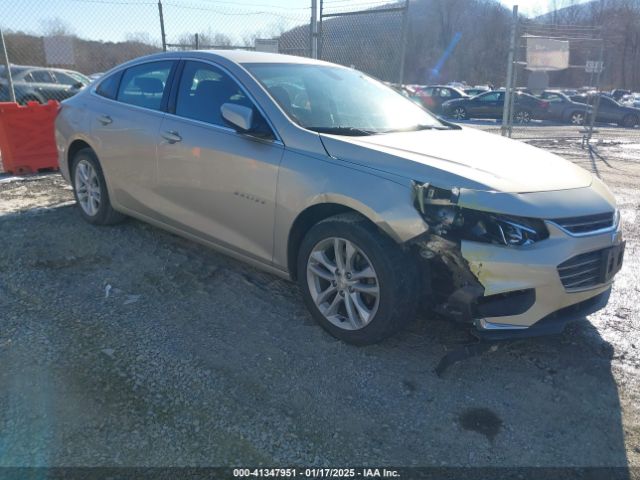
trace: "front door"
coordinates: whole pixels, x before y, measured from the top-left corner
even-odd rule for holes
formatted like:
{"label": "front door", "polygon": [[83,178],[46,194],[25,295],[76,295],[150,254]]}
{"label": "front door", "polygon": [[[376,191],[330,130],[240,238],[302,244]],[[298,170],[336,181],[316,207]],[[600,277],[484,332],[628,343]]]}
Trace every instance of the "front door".
{"label": "front door", "polygon": [[157,209],[162,221],[180,229],[265,262],[272,262],[276,189],[278,170],[284,146],[278,141],[261,139],[237,132],[222,119],[220,110],[223,103],[239,104],[253,109],[255,122],[265,122],[252,101],[229,75],[212,64],[196,61],[186,61],[176,93],[175,112],[167,114],[162,123],[159,134],[158,159]]}

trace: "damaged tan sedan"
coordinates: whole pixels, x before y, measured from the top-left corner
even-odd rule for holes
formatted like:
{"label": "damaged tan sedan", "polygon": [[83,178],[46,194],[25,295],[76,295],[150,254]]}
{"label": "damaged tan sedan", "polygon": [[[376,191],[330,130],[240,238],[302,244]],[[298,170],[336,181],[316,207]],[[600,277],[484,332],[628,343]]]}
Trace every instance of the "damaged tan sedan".
{"label": "damaged tan sedan", "polygon": [[210,246],[272,272],[298,281],[305,303],[319,324],[337,337],[353,344],[378,342],[413,321],[419,307],[470,325],[479,337],[494,339],[560,332],[568,320],[582,317],[606,305],[614,276],[621,267],[624,245],[613,195],[598,178],[569,162],[528,145],[441,121],[391,89],[354,69],[297,57],[242,51],[169,52],[135,60],[110,70],[99,81],[64,103],[55,125],[61,171],[72,184],[81,215],[92,224],[112,224],[129,215]]}

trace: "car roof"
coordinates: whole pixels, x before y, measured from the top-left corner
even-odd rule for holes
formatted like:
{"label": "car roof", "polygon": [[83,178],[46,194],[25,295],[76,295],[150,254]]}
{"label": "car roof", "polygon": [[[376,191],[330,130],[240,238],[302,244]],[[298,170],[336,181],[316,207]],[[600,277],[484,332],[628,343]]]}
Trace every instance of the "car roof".
{"label": "car roof", "polygon": [[222,58],[238,64],[264,63],[301,64],[336,65],[331,63],[304,57],[264,52],[260,52],[245,50],[212,50],[192,50],[163,52],[134,59],[122,65],[134,64],[143,59],[147,60],[160,59],[178,56],[185,58],[194,58],[214,60],[218,60]]}

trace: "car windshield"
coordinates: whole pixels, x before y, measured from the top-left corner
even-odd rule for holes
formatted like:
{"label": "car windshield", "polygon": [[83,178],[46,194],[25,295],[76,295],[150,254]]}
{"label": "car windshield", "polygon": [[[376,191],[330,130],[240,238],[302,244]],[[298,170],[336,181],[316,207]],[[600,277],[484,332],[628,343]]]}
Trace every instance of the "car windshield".
{"label": "car windshield", "polygon": [[292,120],[304,128],[322,133],[329,133],[355,136],[426,129],[445,129],[449,127],[408,99],[387,86],[356,70],[335,66],[300,64],[247,64],[247,68],[267,90]]}

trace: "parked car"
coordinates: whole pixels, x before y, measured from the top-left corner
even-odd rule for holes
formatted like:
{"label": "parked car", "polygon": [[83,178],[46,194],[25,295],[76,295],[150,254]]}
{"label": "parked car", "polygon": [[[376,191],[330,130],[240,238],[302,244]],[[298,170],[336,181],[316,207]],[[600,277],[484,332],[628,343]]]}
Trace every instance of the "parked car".
{"label": "parked car", "polygon": [[[568,320],[583,317],[606,304],[614,276],[621,267],[624,245],[614,196],[597,176],[570,162],[529,145],[441,120],[381,83],[356,70],[311,59],[267,53],[230,50],[161,53],[131,61],[110,71],[99,81],[64,102],[55,124],[61,174],[72,184],[80,215],[94,225],[114,224],[127,214],[210,246],[283,277],[298,281],[307,308],[323,328],[344,341],[365,345],[383,339],[414,320],[419,304],[474,327],[475,334],[484,338],[524,337],[561,331]],[[297,85],[305,93],[294,100],[285,85]]]}
{"label": "parked car", "polygon": [[[505,91],[491,91],[469,98],[464,98],[448,101],[443,104],[442,109],[444,114],[457,120],[463,120],[471,118],[484,118],[501,119],[503,115]],[[514,121],[518,123],[527,123],[536,118],[546,118],[549,102],[535,98],[531,95],[520,92],[515,92],[514,115]]]}
{"label": "parked car", "polygon": [[546,90],[536,96],[549,103],[546,119],[576,125],[583,125],[589,119],[592,112],[592,107],[587,104],[576,102],[560,91]]}
{"label": "parked car", "polygon": [[[595,121],[605,123],[614,123],[627,128],[632,128],[640,124],[640,108],[621,105],[612,98],[603,94],[599,94],[599,101]],[[595,105],[597,100],[594,95],[578,95],[570,97],[573,101]]]}
{"label": "parked car", "polygon": [[104,72],[97,72],[92,74],[91,74],[88,76],[91,81],[96,80],[104,75]]}
{"label": "parked car", "polygon": [[[25,104],[29,101],[36,101],[44,104],[49,100],[56,100],[61,101],[74,95],[83,88],[91,83],[90,79],[82,74],[71,70],[38,67],[11,65],[11,76],[13,81],[16,101],[21,104]],[[5,67],[0,67],[0,101],[9,101],[9,95],[8,84]]]}
{"label": "parked car", "polygon": [[469,97],[465,93],[458,89],[450,86],[435,85],[431,86],[425,86],[415,90],[415,97],[420,100],[421,104],[426,108],[435,113],[440,113],[442,110],[442,104],[449,100]]}
{"label": "parked car", "polygon": [[471,88],[466,88],[463,90],[466,95],[470,97],[472,97],[492,90],[488,87],[473,87]]}
{"label": "parked car", "polygon": [[640,93],[631,93],[633,94],[626,95],[618,102],[625,106],[640,108]]}
{"label": "parked car", "polygon": [[623,96],[631,94],[631,90],[621,89],[615,89],[610,92],[610,95],[614,100],[619,101]]}

